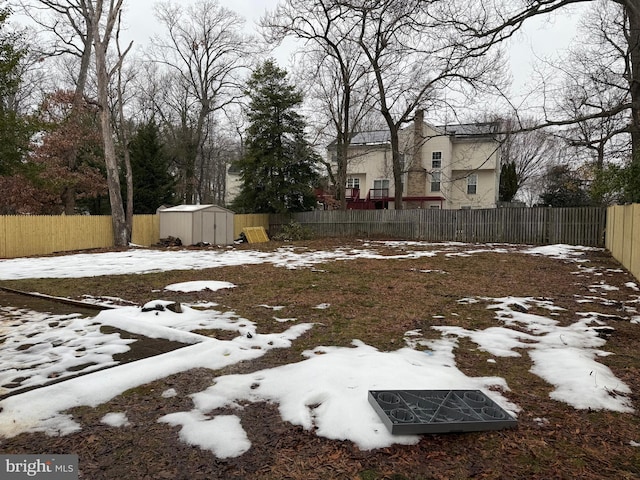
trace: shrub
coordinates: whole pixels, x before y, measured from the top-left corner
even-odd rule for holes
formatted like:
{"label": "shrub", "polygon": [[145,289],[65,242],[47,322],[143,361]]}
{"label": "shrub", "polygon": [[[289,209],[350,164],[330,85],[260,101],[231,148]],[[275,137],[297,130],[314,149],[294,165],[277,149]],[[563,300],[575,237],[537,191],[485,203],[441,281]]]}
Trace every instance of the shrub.
{"label": "shrub", "polygon": [[285,241],[308,240],[312,239],[314,236],[314,232],[310,229],[292,220],[289,224],[283,226],[281,232],[275,235],[274,235],[273,239],[279,241]]}

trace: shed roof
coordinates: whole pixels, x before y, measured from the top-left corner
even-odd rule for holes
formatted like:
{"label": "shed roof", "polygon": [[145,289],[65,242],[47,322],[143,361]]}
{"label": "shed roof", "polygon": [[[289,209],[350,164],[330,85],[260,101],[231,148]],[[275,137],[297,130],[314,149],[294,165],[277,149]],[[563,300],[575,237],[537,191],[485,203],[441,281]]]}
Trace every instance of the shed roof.
{"label": "shed roof", "polygon": [[196,212],[204,210],[212,210],[225,211],[230,213],[234,213],[232,211],[224,208],[217,205],[210,204],[208,205],[180,205],[172,207],[162,209],[161,212]]}

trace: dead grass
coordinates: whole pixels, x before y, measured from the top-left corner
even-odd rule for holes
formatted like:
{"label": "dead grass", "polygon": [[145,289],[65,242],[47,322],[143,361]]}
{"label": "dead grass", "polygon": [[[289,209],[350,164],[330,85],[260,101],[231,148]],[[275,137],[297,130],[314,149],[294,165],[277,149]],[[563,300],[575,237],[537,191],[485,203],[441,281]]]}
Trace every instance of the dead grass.
{"label": "dead grass", "polygon": [[[597,268],[604,276],[578,275],[576,264],[515,253],[478,253],[468,257],[439,256],[414,260],[355,260],[329,263],[310,269],[289,270],[266,265],[228,267],[206,270],[165,272],[156,274],[89,278],[81,280],[33,280],[2,282],[0,286],[75,298],[85,295],[118,297],[139,304],[158,298],[189,302],[197,300],[213,301],[256,323],[259,330],[270,331],[287,328],[273,321],[274,315],[318,324],[289,349],[272,351],[257,361],[238,364],[219,371],[195,370],[139,387],[97,407],[77,409],[71,412],[84,429],[65,438],[30,434],[0,441],[4,453],[79,453],[82,478],[101,479],[125,478],[140,479],[363,479],[552,479],[628,479],[640,477],[640,448],[629,445],[631,441],[640,442],[640,422],[637,414],[581,411],[548,398],[552,387],[529,372],[531,363],[525,351],[519,358],[497,358],[495,363],[487,363],[489,356],[469,341],[461,340],[455,354],[458,367],[469,376],[503,376],[512,390],[505,395],[522,408],[518,428],[510,431],[424,436],[417,446],[399,446],[363,452],[349,442],[330,441],[282,421],[274,404],[247,404],[240,417],[254,447],[240,458],[224,460],[178,441],[177,429],[156,421],[161,415],[193,408],[188,395],[205,389],[219,375],[248,372],[301,360],[300,351],[320,345],[349,345],[354,337],[385,351],[402,347],[405,331],[419,329],[436,339],[440,334],[429,327],[439,325],[456,325],[475,330],[495,325],[495,312],[487,309],[487,302],[459,303],[462,298],[517,296],[544,298],[565,309],[557,319],[566,324],[575,321],[577,312],[592,311],[619,317],[606,322],[616,329],[603,349],[616,354],[599,359],[633,390],[632,400],[637,411],[640,407],[640,359],[637,354],[640,343],[640,326],[631,324],[622,306],[631,299],[623,284],[633,280],[626,272],[612,271],[621,267],[603,250],[587,253],[588,265]],[[231,281],[239,287],[228,290],[182,294],[162,290],[167,284],[198,279]],[[589,288],[602,280],[622,290],[606,292],[607,303],[578,304],[576,298],[602,296]],[[112,411],[126,411],[132,426],[115,430],[100,423],[101,416]],[[319,249],[344,247],[345,241],[327,240],[294,245],[301,248]],[[166,388],[176,388],[181,395],[168,400],[159,396]],[[258,305],[285,306],[277,312]],[[314,307],[325,302],[332,306],[324,311]],[[259,248],[274,249],[282,244],[270,243]]]}

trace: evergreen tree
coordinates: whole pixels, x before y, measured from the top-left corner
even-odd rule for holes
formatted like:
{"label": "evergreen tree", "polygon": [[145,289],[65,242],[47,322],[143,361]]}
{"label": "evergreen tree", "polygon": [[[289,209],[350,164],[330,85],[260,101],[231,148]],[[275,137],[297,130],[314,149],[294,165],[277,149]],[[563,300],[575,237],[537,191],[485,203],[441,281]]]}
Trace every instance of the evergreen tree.
{"label": "evergreen tree", "polygon": [[169,159],[165,152],[160,139],[159,129],[154,120],[140,126],[129,144],[130,157],[133,176],[134,194],[134,214],[153,214],[162,205],[173,205],[175,201],[175,181],[169,172]]}
{"label": "evergreen tree", "polygon": [[36,128],[30,119],[22,115],[16,110],[15,97],[21,83],[20,72],[20,64],[26,53],[25,48],[21,47],[21,34],[8,31],[8,19],[11,14],[10,10],[6,8],[0,8],[0,175],[10,175],[21,169],[24,157],[28,149],[30,137]]}
{"label": "evergreen tree", "polygon": [[544,178],[545,190],[541,197],[543,204],[554,207],[574,207],[587,206],[591,205],[591,201],[586,183],[577,172],[572,170],[568,165],[556,165],[549,168]]}
{"label": "evergreen tree", "polygon": [[270,59],[256,69],[248,82],[246,93],[250,100],[248,116],[249,123],[246,142],[246,155],[238,163],[242,184],[239,195],[232,204],[232,208],[239,212],[266,213],[280,213],[312,210],[317,203],[312,188],[319,178],[315,167],[319,162],[319,157],[304,137],[305,120],[294,110],[302,104],[303,97],[301,92],[287,82],[287,72],[277,67]]}
{"label": "evergreen tree", "polygon": [[640,203],[640,153],[636,153],[632,160],[620,171],[620,183],[622,184],[623,194],[621,201],[621,203]]}
{"label": "evergreen tree", "polygon": [[502,165],[501,169],[499,191],[499,197],[500,201],[511,202],[519,189],[515,160]]}
{"label": "evergreen tree", "polygon": [[31,137],[38,129],[37,121],[19,110],[17,95],[22,85],[21,68],[27,51],[22,33],[10,31],[9,18],[12,11],[8,8],[0,7],[0,193],[0,214],[34,213],[43,197],[34,184],[34,178],[38,172],[31,162],[26,161],[30,149]]}

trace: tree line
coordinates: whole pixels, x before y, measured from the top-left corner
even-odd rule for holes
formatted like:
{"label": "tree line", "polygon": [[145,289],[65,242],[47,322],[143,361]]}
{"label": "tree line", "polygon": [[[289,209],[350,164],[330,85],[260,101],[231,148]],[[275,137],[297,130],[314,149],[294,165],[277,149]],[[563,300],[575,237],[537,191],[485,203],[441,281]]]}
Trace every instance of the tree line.
{"label": "tree line", "polygon": [[[375,128],[389,130],[396,205],[401,208],[406,164],[398,135],[420,109],[432,115],[456,116],[456,120],[498,122],[502,151],[501,200],[562,205],[640,201],[640,0],[531,0],[504,0],[490,4],[432,0],[283,0],[260,20],[260,36],[247,33],[243,18],[212,0],[158,2],[153,15],[161,30],[143,54],[121,41],[127,17],[124,0],[19,0],[6,2],[0,13],[0,203],[0,214],[111,213],[116,245],[127,245],[133,213],[153,213],[158,206],[180,203],[227,203],[227,170],[232,164],[242,181],[232,209],[244,212],[300,211],[315,208],[314,187],[331,191],[341,208],[346,208],[347,173],[350,162],[350,141],[357,132]],[[507,42],[531,18],[564,12],[574,4],[590,5],[580,33],[561,65],[546,67],[537,86],[539,103],[532,114],[514,106],[508,93]],[[269,46],[293,37],[299,47],[292,72],[281,69],[269,55]],[[325,160],[321,155],[330,141],[335,147],[335,158]],[[28,14],[30,28],[21,28],[12,18]]]}

